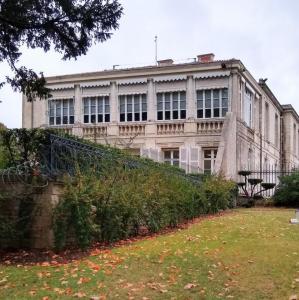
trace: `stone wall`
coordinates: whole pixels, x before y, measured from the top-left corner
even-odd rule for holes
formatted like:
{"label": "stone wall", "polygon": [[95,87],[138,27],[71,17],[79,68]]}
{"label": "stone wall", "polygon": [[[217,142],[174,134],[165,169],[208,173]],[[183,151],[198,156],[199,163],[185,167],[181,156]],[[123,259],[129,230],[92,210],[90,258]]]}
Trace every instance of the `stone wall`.
{"label": "stone wall", "polygon": [[[54,237],[52,227],[52,220],[53,210],[59,201],[59,198],[63,189],[63,184],[56,182],[49,182],[47,186],[42,188],[33,188],[25,184],[14,182],[10,182],[8,183],[0,183],[1,203],[0,202],[1,208],[0,216],[8,219],[10,224],[14,224],[19,225],[14,228],[21,230],[26,228],[19,228],[23,221],[28,221],[28,229],[25,235],[22,239],[16,239],[15,235],[9,236],[0,236],[0,248],[17,248],[21,247],[27,248],[44,249],[53,248],[54,244]],[[22,210],[30,210],[30,218],[22,215]],[[25,206],[30,204],[30,208]]]}

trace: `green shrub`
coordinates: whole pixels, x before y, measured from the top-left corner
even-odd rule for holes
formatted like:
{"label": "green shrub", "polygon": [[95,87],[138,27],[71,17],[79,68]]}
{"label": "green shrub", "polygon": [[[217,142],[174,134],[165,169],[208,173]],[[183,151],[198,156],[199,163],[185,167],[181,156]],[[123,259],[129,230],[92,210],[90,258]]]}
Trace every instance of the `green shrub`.
{"label": "green shrub", "polygon": [[201,187],[201,197],[207,201],[208,205],[208,212],[212,213],[216,213],[217,211],[226,209],[235,205],[233,203],[236,191],[236,185],[233,181],[229,181],[220,176],[212,176],[205,179]]}
{"label": "green shrub", "polygon": [[196,185],[181,176],[171,176],[162,169],[149,167],[142,169],[126,169],[119,167],[98,177],[93,174],[86,175],[78,174],[75,182],[67,182],[67,186],[62,200],[57,207],[54,216],[54,230],[57,249],[64,247],[67,241],[73,235],[77,245],[83,248],[89,245],[92,241],[111,242],[137,235],[141,227],[146,227],[149,232],[157,232],[166,227],[175,227],[181,222],[208,213],[214,213],[230,206],[234,184],[219,177],[207,177],[202,184]]}
{"label": "green shrub", "polygon": [[274,195],[274,201],[275,205],[279,206],[292,207],[299,207],[299,172],[297,172],[287,176],[280,177],[280,181],[279,185],[278,185]]}

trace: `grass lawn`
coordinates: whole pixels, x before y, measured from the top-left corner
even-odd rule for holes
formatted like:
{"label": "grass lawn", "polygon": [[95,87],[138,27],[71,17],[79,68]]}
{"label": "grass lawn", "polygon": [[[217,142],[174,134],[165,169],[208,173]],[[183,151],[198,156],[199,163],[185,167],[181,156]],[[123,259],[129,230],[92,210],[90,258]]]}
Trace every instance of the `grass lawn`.
{"label": "grass lawn", "polygon": [[89,299],[93,296],[98,297],[93,299],[209,299],[288,299],[292,295],[299,295],[299,225],[289,225],[288,220],[294,216],[294,210],[276,209],[240,209],[219,217],[209,218],[191,225],[188,229],[180,230],[167,234],[142,240],[110,250],[93,250],[90,256],[64,265],[50,265],[46,263],[33,266],[11,265],[0,265],[0,299],[74,299],[74,297]]}

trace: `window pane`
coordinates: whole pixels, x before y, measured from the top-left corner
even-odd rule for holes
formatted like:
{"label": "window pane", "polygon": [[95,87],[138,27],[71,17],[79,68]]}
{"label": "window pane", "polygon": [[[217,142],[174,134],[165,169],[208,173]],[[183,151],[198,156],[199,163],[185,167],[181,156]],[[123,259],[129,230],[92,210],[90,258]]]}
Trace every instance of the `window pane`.
{"label": "window pane", "polygon": [[173,153],[173,158],[175,159],[179,159],[179,150],[174,150]]}
{"label": "window pane", "polygon": [[206,90],[205,93],[205,100],[210,100],[211,98],[211,90]]}
{"label": "window pane", "polygon": [[186,119],[186,111],[185,110],[181,110],[180,115],[181,120],[182,119]]}
{"label": "window pane", "polygon": [[98,105],[98,114],[103,114],[103,101],[102,96],[100,99],[99,98],[97,103]]}
{"label": "window pane", "polygon": [[49,123],[50,125],[54,125],[54,117],[50,117],[49,119]]}
{"label": "window pane", "polygon": [[124,122],[125,120],[125,115],[126,114],[122,113],[120,115],[120,122]]}
{"label": "window pane", "polygon": [[226,88],[224,89],[222,89],[222,98],[228,98],[228,89]]}
{"label": "window pane", "polygon": [[163,112],[161,111],[160,110],[157,114],[157,119],[159,120],[163,120]]}
{"label": "window pane", "polygon": [[198,110],[197,113],[197,118],[203,118],[203,110]]}
{"label": "window pane", "polygon": [[176,100],[177,101],[173,101],[173,107],[174,111],[176,109],[178,109],[178,101]]}
{"label": "window pane", "polygon": [[211,99],[206,99],[205,102],[205,108],[211,108]]}
{"label": "window pane", "polygon": [[132,121],[133,114],[131,113],[127,113],[127,121]]}
{"label": "window pane", "polygon": [[70,116],[74,116],[74,102],[72,98],[69,102],[69,112]]}
{"label": "window pane", "polygon": [[171,159],[171,151],[164,151],[164,159]]}
{"label": "window pane", "polygon": [[110,114],[105,114],[105,122],[110,122]]}
{"label": "window pane", "polygon": [[139,94],[137,97],[135,94],[134,99],[134,112],[139,112],[140,110],[140,101]]}
{"label": "window pane", "polygon": [[199,100],[198,102],[197,100],[197,107],[198,109],[202,109],[203,107],[203,100]]}
{"label": "window pane", "polygon": [[127,112],[131,113],[133,108],[132,100],[132,96],[127,96]]}
{"label": "window pane", "polygon": [[205,118],[211,118],[211,109],[206,109],[205,112]]}
{"label": "window pane", "polygon": [[84,115],[84,123],[89,123],[89,115]]}
{"label": "window pane", "polygon": [[181,101],[186,101],[186,92],[182,91],[184,92],[180,92],[180,97]]}
{"label": "window pane", "polygon": [[215,99],[219,99],[219,91],[220,90],[216,89],[214,90],[213,91],[213,98],[215,102]]}
{"label": "window pane", "polygon": [[135,113],[134,115],[135,121],[140,121],[140,113]]}
{"label": "window pane", "polygon": [[165,111],[165,120],[170,120],[170,111]]}
{"label": "window pane", "polygon": [[147,112],[142,112],[142,121],[146,121],[147,119]]}
{"label": "window pane", "polygon": [[165,110],[170,110],[170,93],[165,93]]}
{"label": "window pane", "polygon": [[74,116],[70,116],[70,122],[68,123],[73,124],[74,124]]}
{"label": "window pane", "polygon": [[184,100],[180,102],[180,109],[186,109],[186,101]]}
{"label": "window pane", "polygon": [[227,108],[228,106],[228,99],[226,98],[222,98],[222,106],[223,108]]}
{"label": "window pane", "polygon": [[212,154],[211,155],[211,150],[204,150],[204,158],[211,158]]}
{"label": "window pane", "polygon": [[178,111],[173,111],[173,119],[178,119]]}
{"label": "window pane", "polygon": [[220,107],[220,103],[219,99],[215,99],[214,98],[213,103],[214,108],[219,108]]}
{"label": "window pane", "polygon": [[211,161],[209,160],[205,160],[204,163],[204,174],[211,174]]}
{"label": "window pane", "polygon": [[91,123],[95,123],[96,121],[96,115],[91,115]]}
{"label": "window pane", "polygon": [[219,117],[219,112],[220,114],[219,108],[215,108],[214,111],[214,115],[215,119],[217,117]]}
{"label": "window pane", "polygon": [[201,90],[199,91],[197,91],[197,100],[202,101],[203,101],[203,91]]}
{"label": "window pane", "polygon": [[98,114],[98,122],[101,123],[103,122],[103,115],[102,114]]}

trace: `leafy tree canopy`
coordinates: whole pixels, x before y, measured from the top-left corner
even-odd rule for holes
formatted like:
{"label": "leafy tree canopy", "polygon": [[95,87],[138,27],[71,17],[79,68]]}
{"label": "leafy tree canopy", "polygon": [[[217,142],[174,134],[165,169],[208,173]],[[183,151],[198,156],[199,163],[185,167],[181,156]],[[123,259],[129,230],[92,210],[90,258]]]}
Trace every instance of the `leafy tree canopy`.
{"label": "leafy tree canopy", "polygon": [[[45,81],[43,73],[37,74],[34,71],[23,66],[19,67],[17,64],[21,55],[20,46],[25,45],[30,49],[41,48],[46,52],[53,48],[57,52],[61,53],[64,60],[76,58],[81,55],[85,55],[94,42],[103,42],[110,38],[113,30],[118,28],[123,9],[118,0],[0,0],[0,63],[6,61],[14,73],[14,77],[6,77],[6,82],[11,85],[14,90],[22,92],[26,95],[29,101],[33,100],[35,96],[42,98],[48,96],[49,91],[45,86]],[[0,86],[5,85],[4,81]]]}

